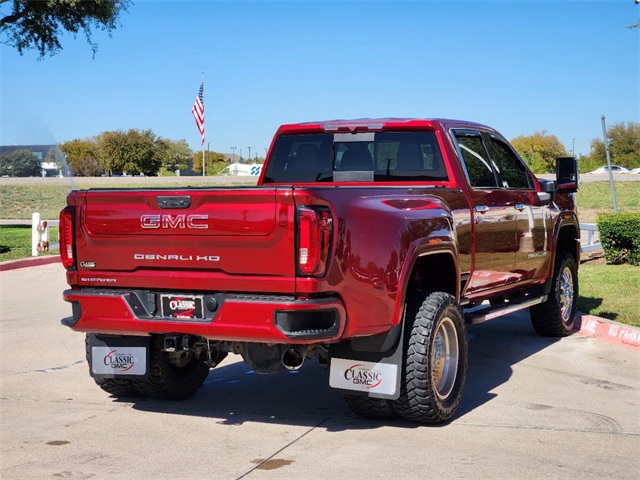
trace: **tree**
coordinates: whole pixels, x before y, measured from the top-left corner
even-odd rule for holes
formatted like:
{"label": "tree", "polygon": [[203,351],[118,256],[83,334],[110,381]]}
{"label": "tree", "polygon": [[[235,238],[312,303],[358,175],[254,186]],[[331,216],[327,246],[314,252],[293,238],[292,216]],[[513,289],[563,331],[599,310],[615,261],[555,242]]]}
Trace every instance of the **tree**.
{"label": "tree", "polygon": [[[636,168],[640,167],[640,123],[632,122],[625,123],[621,122],[611,125],[607,130],[607,137],[609,141],[609,150],[612,164],[623,166],[629,168]],[[590,155],[591,160],[598,166],[606,165],[606,154],[603,140],[599,138],[594,138],[591,142],[592,151]]]}
{"label": "tree", "polygon": [[98,176],[103,174],[104,172],[98,160],[96,139],[93,138],[84,140],[76,139],[61,143],[59,147],[65,158],[70,172],[74,176]]}
{"label": "tree", "polygon": [[594,161],[590,156],[580,155],[577,159],[580,173],[584,173],[592,171],[596,169],[602,165]]}
{"label": "tree", "polygon": [[[0,0],[0,42],[16,48],[21,56],[25,50],[36,49],[41,60],[47,53],[51,56],[61,50],[60,37],[64,31],[71,32],[75,37],[79,32],[83,33],[95,56],[98,47],[92,40],[92,29],[98,29],[106,31],[110,34],[117,26],[120,13],[127,10],[132,0],[93,0],[89,1],[71,0]],[[10,13],[4,9],[10,7]]]}
{"label": "tree", "polygon": [[37,155],[31,151],[26,149],[21,149],[10,152],[8,152],[0,156],[0,176],[21,177],[36,176],[40,175],[42,171],[41,162]]}
{"label": "tree", "polygon": [[159,138],[156,142],[156,146],[158,151],[158,155],[161,161],[162,167],[173,172],[186,169],[192,157],[192,150],[190,149],[186,140],[173,141],[165,138]]}
{"label": "tree", "polygon": [[97,142],[98,152],[98,160],[104,171],[114,175],[123,173],[134,174],[156,175],[161,167],[161,157],[156,143],[158,139],[151,129],[143,130],[130,129],[126,132],[121,130],[105,132],[98,136]]}
{"label": "tree", "polygon": [[[206,175],[216,175],[229,165],[226,158],[223,154],[215,152],[205,152]],[[192,156],[193,164],[193,171],[202,174],[202,151],[194,152]]]}
{"label": "tree", "polygon": [[535,174],[547,173],[548,168],[546,163],[541,154],[537,152],[527,153],[519,152],[521,156],[527,163],[531,169]]}
{"label": "tree", "polygon": [[511,140],[512,145],[529,165],[533,166],[536,165],[535,173],[548,173],[555,172],[556,158],[568,154],[564,146],[555,135],[551,135],[547,134],[546,129],[527,136],[518,136]]}

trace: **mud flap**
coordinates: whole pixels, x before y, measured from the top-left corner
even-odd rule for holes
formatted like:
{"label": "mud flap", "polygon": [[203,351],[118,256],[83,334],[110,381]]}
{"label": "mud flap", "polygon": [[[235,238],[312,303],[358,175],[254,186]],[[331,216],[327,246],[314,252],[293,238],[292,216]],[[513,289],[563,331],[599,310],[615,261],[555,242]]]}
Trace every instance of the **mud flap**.
{"label": "mud flap", "polygon": [[124,379],[145,378],[148,374],[150,337],[117,336],[87,334],[88,346],[88,359],[90,371],[90,375],[94,378]]}
{"label": "mud flap", "polygon": [[392,400],[398,399],[400,394],[400,384],[403,355],[404,322],[395,343],[395,347],[385,352],[374,352],[358,351],[352,348],[349,344],[333,346],[330,351],[329,383],[331,387],[350,393],[360,392],[371,398],[378,398]]}

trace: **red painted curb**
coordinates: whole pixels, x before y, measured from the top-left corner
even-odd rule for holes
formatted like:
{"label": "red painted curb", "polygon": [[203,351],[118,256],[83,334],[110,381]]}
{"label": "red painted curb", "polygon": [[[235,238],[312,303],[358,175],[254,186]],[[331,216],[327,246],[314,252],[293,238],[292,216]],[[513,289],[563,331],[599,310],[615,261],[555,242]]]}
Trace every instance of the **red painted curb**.
{"label": "red painted curb", "polygon": [[49,264],[60,262],[60,259],[58,255],[49,255],[51,256],[38,257],[34,257],[10,261],[0,262],[0,271],[4,271]]}
{"label": "red painted curb", "polygon": [[635,327],[622,324],[591,315],[584,314],[580,314],[580,328],[577,333],[587,336],[594,337],[605,342],[633,349],[640,349],[640,328]]}

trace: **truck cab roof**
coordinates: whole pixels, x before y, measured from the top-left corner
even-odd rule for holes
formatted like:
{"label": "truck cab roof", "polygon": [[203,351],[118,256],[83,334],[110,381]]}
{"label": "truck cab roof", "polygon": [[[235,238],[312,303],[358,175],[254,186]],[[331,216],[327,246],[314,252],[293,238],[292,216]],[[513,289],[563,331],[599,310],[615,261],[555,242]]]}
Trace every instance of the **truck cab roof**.
{"label": "truck cab roof", "polygon": [[299,123],[287,124],[282,125],[278,130],[276,136],[310,133],[314,132],[333,133],[350,133],[374,131],[397,130],[408,130],[423,129],[436,130],[440,127],[445,128],[477,128],[489,131],[495,130],[485,125],[469,121],[449,119],[393,118],[361,118],[359,119],[343,119],[316,121]]}

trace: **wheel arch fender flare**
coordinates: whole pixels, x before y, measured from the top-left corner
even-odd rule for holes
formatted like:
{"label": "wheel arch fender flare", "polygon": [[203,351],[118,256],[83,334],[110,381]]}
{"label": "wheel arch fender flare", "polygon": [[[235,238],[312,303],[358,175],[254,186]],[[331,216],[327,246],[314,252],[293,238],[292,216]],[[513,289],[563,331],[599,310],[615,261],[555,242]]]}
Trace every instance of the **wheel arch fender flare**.
{"label": "wheel arch fender flare", "polygon": [[565,212],[560,215],[560,219],[556,224],[553,232],[552,243],[550,250],[550,259],[546,274],[547,278],[544,290],[547,295],[550,290],[556,261],[557,261],[559,248],[570,251],[573,255],[577,264],[579,264],[580,258],[580,227],[577,218],[573,212]]}
{"label": "wheel arch fender flare", "polygon": [[404,308],[411,283],[413,279],[413,275],[419,263],[439,255],[440,260],[450,262],[452,273],[452,280],[447,282],[449,285],[444,291],[451,294],[459,301],[460,295],[460,274],[458,264],[457,248],[453,242],[431,244],[426,241],[414,242],[408,252],[402,265],[399,276],[397,296],[395,303],[392,325],[399,325],[403,320]]}

